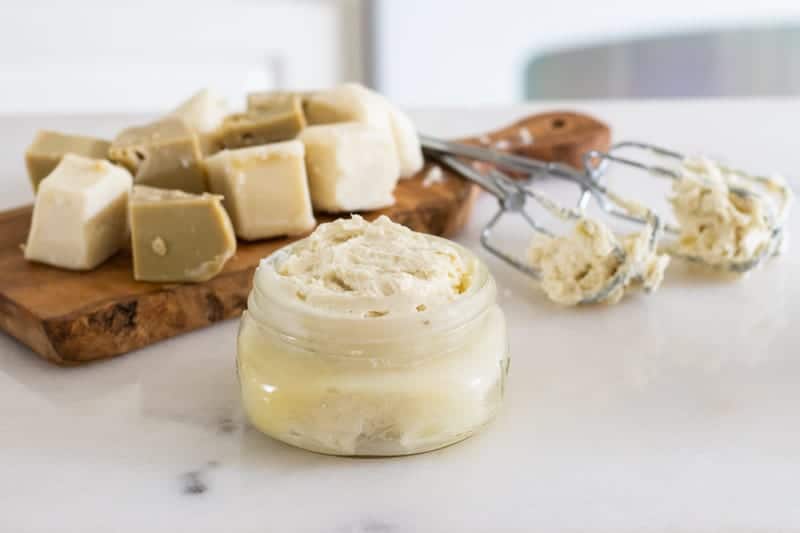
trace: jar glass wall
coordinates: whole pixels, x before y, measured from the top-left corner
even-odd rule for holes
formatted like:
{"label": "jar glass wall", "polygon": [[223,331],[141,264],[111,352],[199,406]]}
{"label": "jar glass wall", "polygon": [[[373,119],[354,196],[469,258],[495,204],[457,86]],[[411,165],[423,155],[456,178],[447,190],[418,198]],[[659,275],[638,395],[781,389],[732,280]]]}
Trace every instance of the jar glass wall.
{"label": "jar glass wall", "polygon": [[[469,289],[460,298],[440,308],[399,316],[333,316],[298,304],[256,283],[241,322],[238,343],[238,370],[244,408],[253,425],[266,434],[290,444],[316,452],[339,455],[379,456],[412,454],[436,449],[466,438],[491,421],[501,403],[508,364],[507,337],[503,314],[496,303],[496,285],[485,267],[468,250],[458,247],[459,251],[477,264]],[[271,255],[260,268],[270,268],[286,250]]]}

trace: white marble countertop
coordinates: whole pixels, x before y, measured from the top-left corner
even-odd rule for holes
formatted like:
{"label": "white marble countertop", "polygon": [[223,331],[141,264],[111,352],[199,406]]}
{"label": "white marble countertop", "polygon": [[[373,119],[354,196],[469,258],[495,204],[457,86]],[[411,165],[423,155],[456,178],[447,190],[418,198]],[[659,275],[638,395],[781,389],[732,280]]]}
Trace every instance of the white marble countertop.
{"label": "white marble countertop", "polygon": [[[799,531],[800,523],[800,242],[793,243],[789,253],[742,281],[726,282],[679,267],[671,270],[659,295],[631,297],[616,307],[562,309],[549,304],[517,274],[484,254],[500,285],[500,302],[509,319],[512,362],[505,408],[487,431],[458,445],[436,452],[407,458],[359,460],[320,456],[279,444],[249,428],[243,420],[234,373],[234,320],[106,362],[69,370],[51,366],[8,337],[0,334],[0,531],[150,532],[203,531],[238,532],[695,531]],[[754,101],[581,103],[576,106],[612,123],[616,137],[649,140],[684,150],[720,154],[744,167],[796,176],[800,163],[797,128],[800,102],[789,100]],[[131,117],[5,117],[0,117],[0,209],[30,201],[21,154],[37,126],[109,135]],[[417,112],[419,128],[433,135],[458,135],[486,130],[530,111],[567,106],[551,104],[510,109]],[[484,197],[459,241],[478,250],[477,233],[495,206],[492,198]],[[659,183],[643,178],[632,185],[632,194],[652,195]],[[517,227],[508,227],[508,244],[526,240]],[[800,238],[800,213],[789,222],[796,241]],[[545,183],[544,189],[562,191],[564,184]]]}

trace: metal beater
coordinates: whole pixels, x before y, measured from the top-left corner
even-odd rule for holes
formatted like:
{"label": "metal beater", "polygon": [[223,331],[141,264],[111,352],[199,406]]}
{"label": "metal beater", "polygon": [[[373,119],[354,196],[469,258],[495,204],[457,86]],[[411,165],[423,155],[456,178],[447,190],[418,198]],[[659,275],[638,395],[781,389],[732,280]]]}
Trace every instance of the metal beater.
{"label": "metal beater", "polygon": [[[777,208],[768,214],[769,236],[768,244],[762,248],[755,257],[740,261],[727,260],[711,265],[739,273],[744,273],[757,267],[770,257],[779,253],[784,239],[784,224],[793,196],[790,188],[768,177],[749,174],[743,171],[722,165],[717,165],[723,174],[734,176],[743,182],[760,188],[765,192],[769,191],[779,196],[780,202]],[[678,152],[650,144],[639,142],[625,141],[613,145],[608,152],[590,151],[583,155],[586,174],[592,182],[598,183],[607,170],[609,163],[617,163],[647,172],[648,174],[669,179],[673,181],[683,179],[681,172],[664,166],[647,164],[637,160],[615,154],[622,150],[637,150],[653,156],[682,164],[687,160],[686,156]],[[762,201],[766,195],[751,188],[728,183],[728,191],[743,198],[754,198]],[[694,262],[708,264],[706,260],[698,256],[683,254],[672,247],[667,247],[666,251],[672,255]],[[598,203],[605,211],[614,216],[620,216],[614,208],[601,200]],[[591,196],[588,191],[583,191],[578,205],[582,208],[586,206]],[[680,234],[680,228],[670,224],[664,224],[664,230],[673,235]],[[623,216],[626,220],[632,220],[631,216]]]}
{"label": "metal beater", "polygon": [[[596,175],[556,162],[546,162],[484,148],[422,136],[420,140],[426,153],[480,186],[498,199],[499,208],[481,231],[480,242],[485,249],[506,263],[536,280],[541,280],[541,272],[513,255],[502,250],[493,243],[492,235],[496,226],[505,215],[520,215],[534,232],[552,237],[553,233],[536,222],[525,208],[529,198],[556,218],[573,223],[583,217],[582,211],[562,206],[529,186],[536,177],[547,176],[565,180],[575,184],[580,188],[584,205],[592,196],[609,213],[620,218],[647,223],[649,228],[648,245],[651,252],[655,250],[661,229],[660,219],[653,211],[625,200],[608,189],[596,179]],[[620,260],[620,267],[602,288],[582,299],[579,304],[589,304],[603,301],[617,288],[637,279],[637,275],[628,268],[624,268],[629,258],[625,251],[616,244],[613,253]],[[490,164],[492,168],[484,172],[462,161],[459,157]],[[526,180],[514,180],[502,172],[498,168],[525,173],[530,177]]]}

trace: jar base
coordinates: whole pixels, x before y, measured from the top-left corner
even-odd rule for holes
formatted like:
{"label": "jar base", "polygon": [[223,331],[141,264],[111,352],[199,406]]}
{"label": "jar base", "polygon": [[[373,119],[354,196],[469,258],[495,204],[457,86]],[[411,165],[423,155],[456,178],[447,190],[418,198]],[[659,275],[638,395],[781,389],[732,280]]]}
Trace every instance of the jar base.
{"label": "jar base", "polygon": [[353,453],[339,452],[324,448],[311,445],[305,445],[283,438],[273,436],[260,430],[254,426],[254,428],[267,437],[292,447],[320,455],[335,457],[344,457],[358,459],[372,459],[413,456],[436,451],[452,446],[464,441],[477,434],[490,424],[494,417],[492,417],[483,424],[467,432],[459,434],[445,441],[439,442],[434,445],[423,447],[402,452],[397,451],[384,453],[380,452],[370,453]]}

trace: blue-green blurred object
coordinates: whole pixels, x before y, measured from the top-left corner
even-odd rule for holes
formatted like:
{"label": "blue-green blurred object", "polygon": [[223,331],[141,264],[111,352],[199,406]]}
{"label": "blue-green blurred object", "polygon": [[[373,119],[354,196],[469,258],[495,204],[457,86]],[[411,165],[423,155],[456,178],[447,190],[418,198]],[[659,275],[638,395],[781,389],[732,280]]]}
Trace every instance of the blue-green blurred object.
{"label": "blue-green blurred object", "polygon": [[535,56],[526,66],[524,77],[524,93],[527,99],[582,98],[670,98],[693,97],[779,96],[800,94],[800,27],[775,27],[674,34],[597,44],[592,46],[553,51]]}

